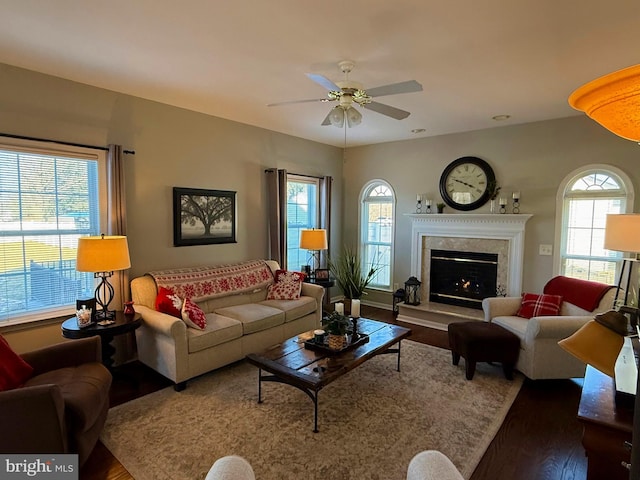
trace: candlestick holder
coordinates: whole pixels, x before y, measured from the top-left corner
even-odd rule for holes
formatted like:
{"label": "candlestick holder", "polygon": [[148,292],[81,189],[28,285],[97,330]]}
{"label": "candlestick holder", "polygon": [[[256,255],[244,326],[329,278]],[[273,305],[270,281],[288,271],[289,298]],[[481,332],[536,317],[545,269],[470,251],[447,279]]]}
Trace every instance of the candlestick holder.
{"label": "candlestick holder", "polygon": [[514,214],[519,214],[520,212],[520,206],[519,199],[518,197],[514,197],[513,200],[513,206],[512,210]]}
{"label": "candlestick holder", "polygon": [[506,212],[506,202],[500,202],[500,208],[499,210],[500,214],[505,214]]}
{"label": "candlestick holder", "polygon": [[416,207],[416,213],[418,213],[418,214],[422,213],[422,204],[421,200],[417,200]]}

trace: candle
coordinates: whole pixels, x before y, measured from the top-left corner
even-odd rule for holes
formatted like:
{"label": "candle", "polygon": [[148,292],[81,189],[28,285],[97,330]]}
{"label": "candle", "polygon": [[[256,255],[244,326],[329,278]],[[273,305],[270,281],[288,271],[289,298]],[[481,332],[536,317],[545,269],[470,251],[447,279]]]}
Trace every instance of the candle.
{"label": "candle", "polygon": [[420,202],[421,202],[422,197],[421,196],[420,194],[417,194],[417,201]]}
{"label": "candle", "polygon": [[425,203],[426,205],[426,206],[430,207],[432,204],[432,200],[428,199],[427,199]]}
{"label": "candle", "polygon": [[335,312],[336,312],[342,315],[344,314],[344,304],[341,302],[337,302],[335,305]]}
{"label": "candle", "polygon": [[357,318],[361,317],[360,316],[360,300],[358,299],[352,299],[351,304],[351,316]]}
{"label": "candle", "polygon": [[514,200],[518,201],[520,198],[520,193],[518,190],[517,192],[513,192],[512,197]]}
{"label": "candle", "polygon": [[507,201],[505,197],[500,197],[499,202],[499,203],[501,206],[505,206],[507,203]]}

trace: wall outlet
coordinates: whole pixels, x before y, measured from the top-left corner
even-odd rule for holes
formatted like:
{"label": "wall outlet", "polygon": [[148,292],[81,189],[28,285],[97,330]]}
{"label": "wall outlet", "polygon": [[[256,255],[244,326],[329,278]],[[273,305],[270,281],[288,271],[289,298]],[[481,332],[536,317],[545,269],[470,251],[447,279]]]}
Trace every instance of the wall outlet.
{"label": "wall outlet", "polygon": [[549,244],[540,244],[539,247],[539,255],[548,256],[552,255],[552,250],[553,246]]}

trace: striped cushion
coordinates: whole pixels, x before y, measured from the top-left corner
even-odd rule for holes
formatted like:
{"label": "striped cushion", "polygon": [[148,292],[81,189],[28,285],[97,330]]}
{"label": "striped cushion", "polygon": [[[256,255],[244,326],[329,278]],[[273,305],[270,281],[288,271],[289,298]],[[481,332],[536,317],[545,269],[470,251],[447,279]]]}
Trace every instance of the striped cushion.
{"label": "striped cushion", "polygon": [[539,316],[554,316],[559,314],[561,305],[563,300],[563,297],[559,295],[523,293],[521,305],[516,315],[528,319]]}

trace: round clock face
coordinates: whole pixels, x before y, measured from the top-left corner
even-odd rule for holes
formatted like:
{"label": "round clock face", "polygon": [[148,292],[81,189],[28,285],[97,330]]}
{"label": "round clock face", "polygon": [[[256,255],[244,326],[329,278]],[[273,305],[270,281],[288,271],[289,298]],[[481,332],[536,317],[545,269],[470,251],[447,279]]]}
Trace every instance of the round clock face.
{"label": "round clock face", "polygon": [[493,170],[487,162],[477,157],[462,157],[452,162],[444,171],[440,179],[440,193],[445,203],[455,209],[465,211],[474,210],[485,204],[491,196],[490,187],[495,184],[495,176]]}

